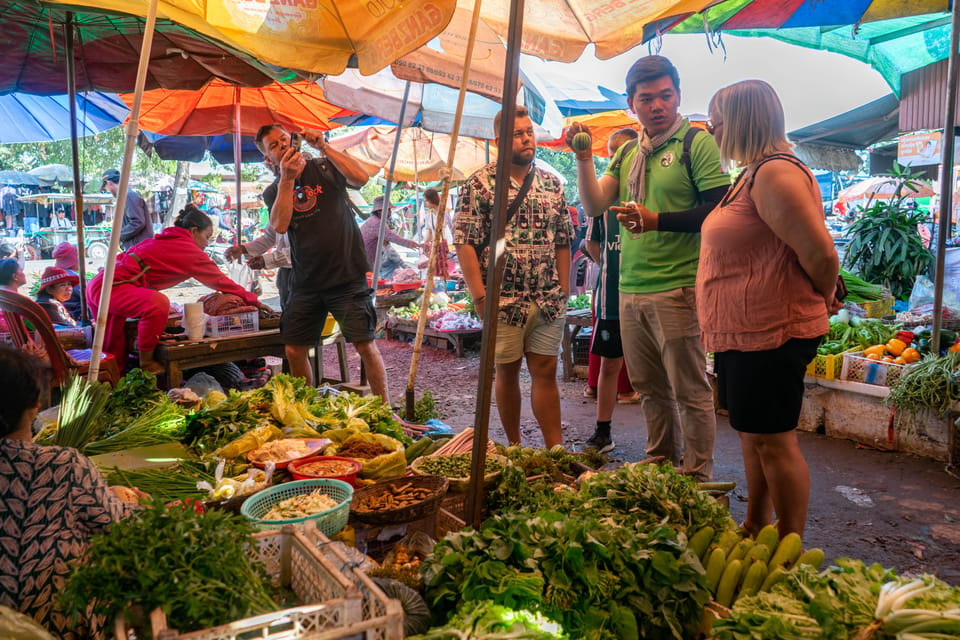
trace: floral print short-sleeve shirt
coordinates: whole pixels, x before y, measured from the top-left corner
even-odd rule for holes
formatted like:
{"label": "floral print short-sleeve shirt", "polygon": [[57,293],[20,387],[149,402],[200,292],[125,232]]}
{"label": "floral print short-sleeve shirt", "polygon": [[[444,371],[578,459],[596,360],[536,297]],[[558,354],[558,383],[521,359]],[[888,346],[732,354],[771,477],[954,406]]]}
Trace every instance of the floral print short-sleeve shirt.
{"label": "floral print short-sleeve shirt", "polygon": [[56,600],[70,572],[69,563],[81,557],[91,536],[125,515],[129,507],[113,495],[101,474],[91,461],[72,448],[38,445],[31,442],[0,438],[0,603],[34,618],[56,636],[67,639],[96,637],[96,631],[90,627],[91,621],[81,621],[77,626],[58,610]]}
{"label": "floral print short-sleeve shirt", "polygon": [[[560,282],[556,253],[557,248],[570,246],[573,232],[561,183],[557,177],[533,166],[535,174],[526,198],[505,228],[505,266],[500,294],[499,321],[519,327],[526,324],[532,303],[536,303],[548,323],[566,314],[567,299]],[[475,246],[485,279],[490,249],[489,243],[495,194],[496,162],[477,170],[461,187],[456,212],[454,244]],[[516,196],[521,184],[511,178],[508,203]]]}

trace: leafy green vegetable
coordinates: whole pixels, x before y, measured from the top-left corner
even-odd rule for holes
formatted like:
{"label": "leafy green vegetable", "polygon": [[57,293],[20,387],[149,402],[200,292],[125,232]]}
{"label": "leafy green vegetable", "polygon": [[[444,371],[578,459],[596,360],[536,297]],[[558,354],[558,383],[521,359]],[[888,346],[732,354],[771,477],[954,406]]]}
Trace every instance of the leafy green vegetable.
{"label": "leafy green vegetable", "polygon": [[449,622],[442,627],[433,629],[422,635],[413,636],[408,640],[495,640],[499,639],[524,640],[564,640],[568,637],[558,625],[539,614],[526,610],[515,610],[486,601],[465,604]]}
{"label": "leafy green vegetable", "polygon": [[319,396],[310,408],[311,412],[319,417],[321,427],[336,428],[347,426],[350,420],[359,419],[366,423],[372,432],[387,435],[406,444],[412,443],[412,439],[404,434],[400,422],[395,419],[391,407],[378,396],[362,396],[352,393],[341,393],[336,395]]}
{"label": "leafy green vegetable", "polygon": [[424,390],[419,400],[414,403],[414,411],[413,422],[420,425],[425,424],[428,420],[441,417],[436,409],[436,405],[431,390]]}
{"label": "leafy green vegetable", "polygon": [[61,600],[67,612],[85,614],[92,603],[94,613],[105,615],[109,620],[139,604],[146,613],[159,607],[167,614],[170,626],[184,632],[220,625],[234,620],[278,609],[266,590],[269,582],[262,566],[251,561],[245,547],[250,541],[251,525],[223,511],[198,514],[191,509],[165,508],[161,502],[154,502],[124,520],[114,523],[103,533],[93,536],[84,558],[75,565],[62,593]]}
{"label": "leafy green vegetable", "polygon": [[683,546],[675,533],[665,526],[640,529],[620,525],[610,518],[598,518],[588,512],[563,512],[544,510],[534,514],[524,513],[505,514],[488,519],[478,532],[470,529],[447,535],[423,564],[427,597],[435,612],[449,611],[462,602],[489,600],[514,609],[529,608],[559,622],[572,637],[601,639],[672,638],[679,640],[690,637],[710,596],[706,586],[702,568],[695,555]]}

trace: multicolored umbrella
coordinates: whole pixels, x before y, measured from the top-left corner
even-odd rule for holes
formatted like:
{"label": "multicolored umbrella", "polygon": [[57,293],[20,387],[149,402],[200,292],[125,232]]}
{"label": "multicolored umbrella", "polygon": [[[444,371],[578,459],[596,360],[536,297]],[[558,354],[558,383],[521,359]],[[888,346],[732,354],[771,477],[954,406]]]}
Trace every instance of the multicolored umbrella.
{"label": "multicolored umbrella", "polygon": [[[130,15],[130,2],[117,3],[116,13],[104,12],[103,1],[85,3],[90,10],[81,9],[82,2],[68,2],[29,0],[0,0],[0,25],[3,31],[4,51],[0,59],[0,93],[16,91],[52,95],[64,94],[68,91],[66,25],[70,17],[74,33],[73,57],[76,63],[76,90],[117,92],[133,90],[145,21],[143,17]],[[289,72],[268,67],[255,58],[190,30],[168,19],[157,19],[146,85],[148,89],[161,87],[197,90],[214,77],[244,85],[262,85],[282,78],[293,79]]]}
{"label": "multicolored umbrella", "polygon": [[901,180],[888,176],[875,176],[854,184],[839,191],[837,195],[837,201],[845,203],[866,200],[900,198],[920,198],[933,196],[936,192],[930,184],[924,181],[914,180],[905,183],[903,189],[898,189]]}
{"label": "multicolored umbrella", "polygon": [[899,96],[901,75],[946,58],[949,54],[950,24],[949,3],[945,0],[916,0],[908,2],[884,0],[728,0],[711,7],[698,14],[668,19],[647,27],[647,38],[654,37],[658,32],[719,34],[723,32],[743,37],[768,37],[805,47],[838,53],[867,63],[879,72]]}

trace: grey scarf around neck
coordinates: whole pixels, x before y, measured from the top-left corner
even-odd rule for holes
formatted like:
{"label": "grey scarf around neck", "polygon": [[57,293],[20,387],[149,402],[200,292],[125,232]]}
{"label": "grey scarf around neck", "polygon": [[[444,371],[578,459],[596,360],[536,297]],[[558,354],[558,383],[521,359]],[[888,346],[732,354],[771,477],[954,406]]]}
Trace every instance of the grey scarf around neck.
{"label": "grey scarf around neck", "polygon": [[645,197],[645,171],[646,159],[653,151],[661,146],[674,135],[683,123],[683,117],[678,113],[675,120],[667,131],[651,138],[646,129],[641,130],[638,142],[638,150],[632,165],[628,184],[630,197],[633,201],[643,204]]}

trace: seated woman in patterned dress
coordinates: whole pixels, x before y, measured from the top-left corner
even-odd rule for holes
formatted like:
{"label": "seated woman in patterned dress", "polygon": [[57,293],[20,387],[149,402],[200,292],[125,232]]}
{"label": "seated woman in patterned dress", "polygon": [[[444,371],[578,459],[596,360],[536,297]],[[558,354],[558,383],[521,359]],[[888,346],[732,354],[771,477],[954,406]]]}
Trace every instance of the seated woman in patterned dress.
{"label": "seated woman in patterned dress", "polygon": [[[58,610],[57,597],[69,574],[69,563],[82,555],[91,536],[128,513],[133,505],[124,502],[108,487],[102,475],[92,462],[74,449],[56,446],[39,446],[32,441],[32,425],[37,415],[46,375],[38,359],[10,346],[0,344],[0,389],[4,390],[0,404],[0,604],[31,616],[57,637],[68,639],[93,638],[103,635],[96,620],[73,621]],[[124,488],[116,492],[135,499],[141,492]]]}

